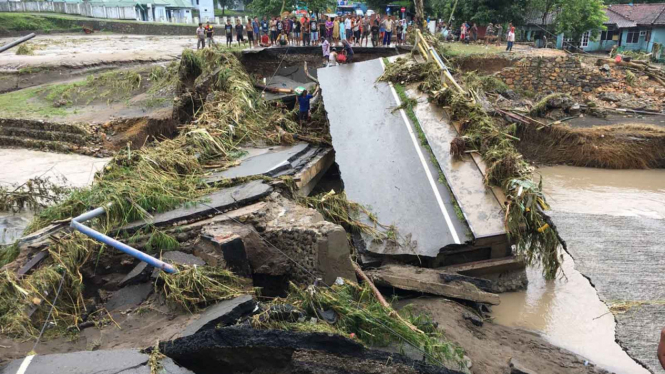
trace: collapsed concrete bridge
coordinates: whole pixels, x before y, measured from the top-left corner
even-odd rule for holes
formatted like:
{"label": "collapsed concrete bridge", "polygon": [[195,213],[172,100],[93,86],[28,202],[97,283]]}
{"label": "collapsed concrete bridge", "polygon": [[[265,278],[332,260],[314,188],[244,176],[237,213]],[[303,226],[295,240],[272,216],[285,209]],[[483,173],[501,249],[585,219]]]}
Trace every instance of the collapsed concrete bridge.
{"label": "collapsed concrete bridge", "polygon": [[429,105],[425,96],[409,90],[408,95],[419,100],[413,109],[414,118],[410,118],[403,109],[397,109],[401,104],[400,98],[392,84],[377,81],[385,69],[383,60],[377,59],[348,65],[318,69],[318,74],[330,123],[333,144],[348,199],[369,207],[381,224],[394,226],[402,238],[402,245],[392,245],[365,238],[365,262],[377,255],[416,257],[425,265],[435,267],[481,261],[473,270],[483,267],[493,267],[486,260],[501,259],[504,267],[506,258],[511,256],[511,250],[504,226],[500,191],[494,191],[484,184],[484,166],[481,160],[468,155],[459,160],[450,156],[450,143],[457,135],[456,129],[447,122],[441,110]]}

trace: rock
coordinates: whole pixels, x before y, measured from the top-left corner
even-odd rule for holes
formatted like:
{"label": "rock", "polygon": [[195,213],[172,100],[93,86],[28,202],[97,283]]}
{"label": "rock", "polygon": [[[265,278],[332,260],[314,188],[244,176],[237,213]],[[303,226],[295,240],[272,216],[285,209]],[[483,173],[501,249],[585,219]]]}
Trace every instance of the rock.
{"label": "rock", "polygon": [[617,103],[622,100],[621,99],[617,93],[613,92],[604,92],[598,96],[599,99],[605,101],[612,103]]}
{"label": "rock", "polygon": [[510,374],[536,374],[536,371],[533,371],[525,367],[514,358],[510,358],[509,362]]}
{"label": "rock", "polygon": [[498,295],[485,292],[479,289],[474,285],[468,282],[458,281],[446,283],[441,279],[441,273],[436,270],[403,265],[388,265],[377,269],[368,271],[367,274],[377,285],[393,287],[404,290],[422,292],[446,297],[496,305],[500,304],[500,299]]}
{"label": "rock", "polygon": [[602,65],[599,69],[600,71],[605,72],[609,72],[611,69],[609,65],[610,64],[606,64]]}
{"label": "rock", "polygon": [[462,317],[466,320],[470,321],[473,325],[481,327],[483,326],[484,322],[479,316],[474,313],[468,312],[464,312]]}
{"label": "rock", "polygon": [[135,285],[122,288],[112,294],[105,306],[106,309],[110,312],[121,308],[125,309],[137,307],[139,305],[144,302],[153,291],[153,283],[143,283],[141,284]]}
{"label": "rock", "polygon": [[[150,374],[149,355],[141,353],[135,349],[121,349],[119,350],[85,351],[61,354],[39,355],[33,356],[24,372],[30,374],[64,373],[73,374],[106,373],[141,374]],[[175,364],[169,357],[160,360],[163,368],[160,374],[193,374],[192,372]],[[21,358],[10,362],[0,373],[5,374],[13,374],[18,372],[25,359]]]}
{"label": "rock", "polygon": [[145,262],[141,261],[134,267],[134,269],[129,273],[119,282],[118,286],[122,287],[135,284],[144,282],[148,280],[154,268]]}
{"label": "rock", "polygon": [[581,111],[581,107],[578,102],[574,104],[568,109],[568,113],[573,116],[579,115]]}
{"label": "rock", "polygon": [[185,329],[181,335],[183,337],[188,336],[210,329],[215,329],[217,325],[226,326],[235,324],[239,319],[252,313],[256,309],[256,304],[251,295],[244,295],[233,299],[221,301],[205,309],[205,310],[198,319],[190,323]]}

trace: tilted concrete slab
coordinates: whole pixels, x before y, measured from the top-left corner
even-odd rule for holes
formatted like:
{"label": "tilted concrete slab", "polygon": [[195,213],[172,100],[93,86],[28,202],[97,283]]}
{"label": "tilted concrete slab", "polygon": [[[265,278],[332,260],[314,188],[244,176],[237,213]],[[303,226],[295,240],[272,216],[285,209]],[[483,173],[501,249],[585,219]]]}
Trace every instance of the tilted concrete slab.
{"label": "tilted concrete slab", "polygon": [[179,208],[163,213],[155,214],[151,220],[136,221],[123,227],[119,231],[133,232],[147,225],[164,226],[177,222],[190,220],[195,218],[223,212],[236,207],[249,204],[258,200],[266,196],[272,191],[272,187],[260,180],[257,180],[223,189],[215,192],[200,199],[201,202],[196,204],[186,204]]}
{"label": "tilted concrete slab", "polygon": [[243,177],[255,175],[267,175],[281,171],[285,168],[290,167],[290,162],[309,149],[310,145],[307,143],[299,143],[292,146],[281,146],[269,148],[259,148],[247,149],[248,154],[240,159],[240,165],[228,169],[221,172],[213,173],[206,181],[211,181]]}
{"label": "tilted concrete slab", "polygon": [[219,324],[223,327],[237,323],[238,319],[251,313],[255,310],[256,304],[251,295],[244,295],[228,300],[221,301],[205,309],[198,319],[191,322],[185,329],[180,336],[183,337],[195,334],[201,331],[211,329],[215,329]]}
{"label": "tilted concrete slab", "polygon": [[426,94],[412,90],[407,91],[409,97],[417,99],[417,104],[414,108],[414,112],[432,150],[473,234],[476,239],[505,234],[504,220],[502,207],[490,188],[485,185],[483,174],[470,155],[466,155],[459,159],[453,158],[450,154],[450,142],[458,136],[457,130],[449,123],[443,109],[429,102]]}
{"label": "tilted concrete slab", "polygon": [[[84,351],[61,354],[39,355],[11,361],[0,373],[1,374],[76,374],[150,374],[149,355],[141,353],[136,349],[124,349],[120,350]],[[161,360],[162,367],[161,374],[193,374],[190,370],[180,367],[167,357]]]}
{"label": "tilted concrete slab", "polygon": [[418,242],[416,247],[375,246],[370,240],[368,249],[374,253],[436,257],[441,248],[451,245],[460,244],[466,241],[466,226],[456,216],[449,191],[443,183],[438,182],[438,171],[416,138],[412,125],[401,110],[393,111],[398,105],[396,95],[387,83],[376,81],[383,72],[382,60],[372,60],[346,65],[319,69],[318,74],[331,127],[331,134],[346,193],[349,199],[369,207],[383,225],[395,225],[400,235],[409,236],[413,243]]}

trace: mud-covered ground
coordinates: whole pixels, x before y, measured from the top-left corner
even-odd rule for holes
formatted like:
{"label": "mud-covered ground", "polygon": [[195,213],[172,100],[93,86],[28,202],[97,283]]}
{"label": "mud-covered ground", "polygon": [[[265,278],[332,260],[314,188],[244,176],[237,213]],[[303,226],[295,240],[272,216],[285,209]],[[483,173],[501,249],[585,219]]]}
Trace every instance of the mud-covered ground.
{"label": "mud-covered ground", "polygon": [[[75,68],[114,63],[129,63],[163,61],[173,60],[181,55],[183,48],[196,48],[196,36],[193,28],[192,36],[165,36],[125,35],[105,33],[87,34],[73,34],[39,35],[25,43],[34,48],[34,55],[16,55],[17,48],[13,48],[0,55],[0,71],[7,71],[23,69],[30,67],[60,67],[65,66]],[[16,38],[0,38],[0,43],[6,43]]]}

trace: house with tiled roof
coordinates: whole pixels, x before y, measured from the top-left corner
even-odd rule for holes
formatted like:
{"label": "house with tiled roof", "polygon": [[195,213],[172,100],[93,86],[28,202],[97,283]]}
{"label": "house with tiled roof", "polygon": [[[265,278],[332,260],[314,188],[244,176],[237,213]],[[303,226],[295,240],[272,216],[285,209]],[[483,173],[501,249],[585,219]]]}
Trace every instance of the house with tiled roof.
{"label": "house with tiled roof", "polygon": [[616,4],[607,6],[605,12],[608,19],[604,24],[606,30],[601,31],[597,40],[593,40],[591,31],[585,32],[580,41],[565,40],[563,35],[554,35],[554,28],[556,11],[552,12],[544,18],[542,13],[535,13],[526,18],[525,33],[525,39],[534,43],[538,46],[544,46],[543,40],[551,41],[558,49],[567,46],[577,47],[587,52],[597,52],[610,51],[615,45],[624,50],[630,50],[652,52],[654,43],[665,44],[665,3],[653,3],[651,4]]}

